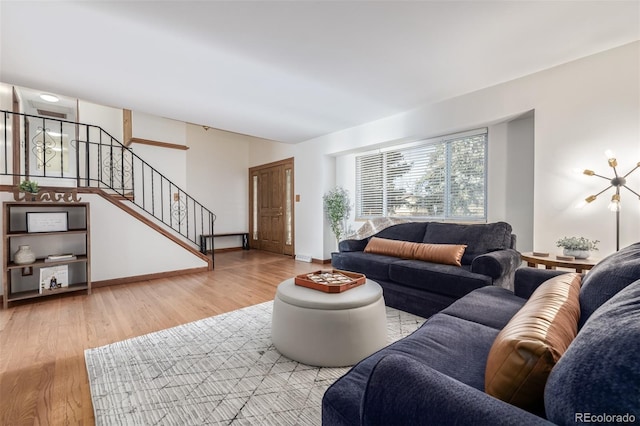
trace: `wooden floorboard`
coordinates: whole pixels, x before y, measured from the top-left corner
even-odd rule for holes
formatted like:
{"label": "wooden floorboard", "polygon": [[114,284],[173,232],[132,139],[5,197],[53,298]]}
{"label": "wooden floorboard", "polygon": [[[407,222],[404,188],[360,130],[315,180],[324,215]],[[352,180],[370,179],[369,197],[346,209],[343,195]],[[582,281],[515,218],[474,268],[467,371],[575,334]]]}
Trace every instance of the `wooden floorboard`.
{"label": "wooden floorboard", "polygon": [[0,311],[0,425],[94,425],[94,420],[84,356],[84,350],[260,303],[273,299],[277,285],[283,280],[299,274],[319,269],[318,265],[296,261],[290,257],[252,250],[216,253],[214,271],[178,276],[94,289],[93,295],[71,295],[41,299],[34,303],[23,303]]}

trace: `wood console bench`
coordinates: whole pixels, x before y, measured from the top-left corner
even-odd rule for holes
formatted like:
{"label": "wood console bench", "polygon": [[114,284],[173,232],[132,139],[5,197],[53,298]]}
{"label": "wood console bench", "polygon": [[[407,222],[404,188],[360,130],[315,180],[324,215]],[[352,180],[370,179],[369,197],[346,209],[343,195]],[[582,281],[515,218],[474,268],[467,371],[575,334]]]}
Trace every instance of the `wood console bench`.
{"label": "wood console bench", "polygon": [[203,254],[207,254],[207,240],[211,238],[211,250],[213,253],[214,247],[213,239],[217,237],[239,236],[242,237],[242,250],[249,250],[249,236],[248,232],[238,232],[236,233],[232,233],[210,234],[204,234],[200,235],[200,250]]}

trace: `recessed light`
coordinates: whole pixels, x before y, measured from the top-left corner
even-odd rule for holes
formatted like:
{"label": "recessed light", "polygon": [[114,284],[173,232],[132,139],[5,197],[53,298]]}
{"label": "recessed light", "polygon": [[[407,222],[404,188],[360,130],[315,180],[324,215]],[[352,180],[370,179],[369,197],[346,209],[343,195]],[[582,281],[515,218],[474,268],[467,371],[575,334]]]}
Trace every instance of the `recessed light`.
{"label": "recessed light", "polygon": [[51,94],[41,94],[40,97],[43,100],[49,102],[58,102],[59,100],[60,99],[56,96]]}

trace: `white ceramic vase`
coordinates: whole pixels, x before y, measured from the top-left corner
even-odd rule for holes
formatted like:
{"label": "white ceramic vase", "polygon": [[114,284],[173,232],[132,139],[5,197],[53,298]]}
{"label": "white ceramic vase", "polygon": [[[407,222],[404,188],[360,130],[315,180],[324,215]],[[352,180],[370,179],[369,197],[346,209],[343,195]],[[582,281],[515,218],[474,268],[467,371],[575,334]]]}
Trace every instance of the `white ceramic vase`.
{"label": "white ceramic vase", "polygon": [[568,249],[564,249],[562,253],[566,256],[572,256],[576,258],[577,259],[587,259],[590,255],[590,251],[588,250],[580,250]]}
{"label": "white ceramic vase", "polygon": [[20,265],[34,263],[36,259],[35,253],[31,249],[29,245],[20,245],[14,256],[14,262]]}

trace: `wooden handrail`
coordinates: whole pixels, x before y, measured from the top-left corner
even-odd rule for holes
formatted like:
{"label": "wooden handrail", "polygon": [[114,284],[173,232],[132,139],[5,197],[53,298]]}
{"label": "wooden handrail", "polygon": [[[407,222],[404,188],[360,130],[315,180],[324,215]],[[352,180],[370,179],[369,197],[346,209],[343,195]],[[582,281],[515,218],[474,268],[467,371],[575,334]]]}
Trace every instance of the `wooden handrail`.
{"label": "wooden handrail", "polygon": [[135,143],[148,145],[165,148],[183,150],[188,150],[189,148],[188,146],[170,143],[162,142],[151,140],[132,137],[129,141],[131,143]]}

